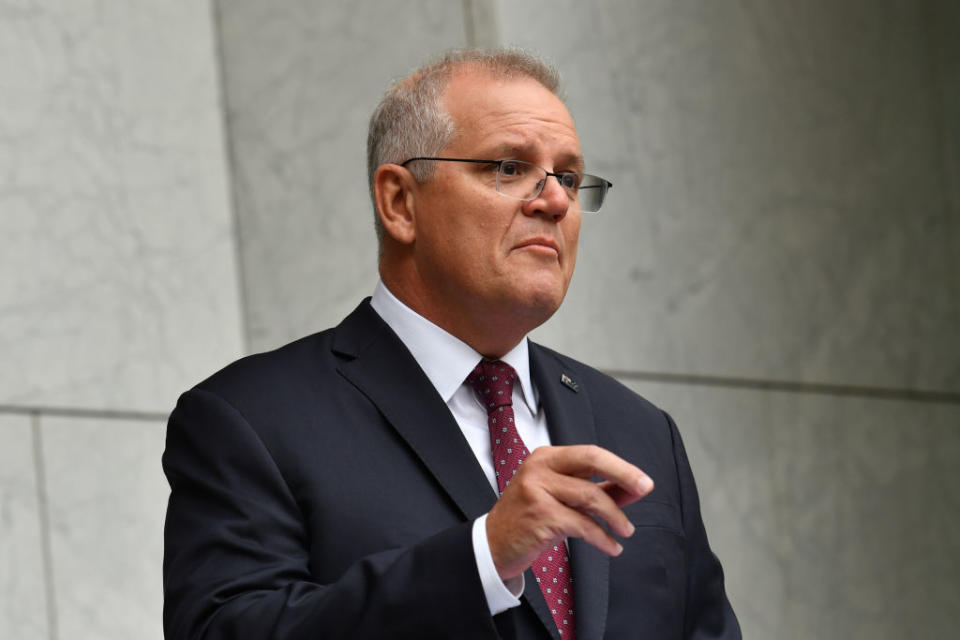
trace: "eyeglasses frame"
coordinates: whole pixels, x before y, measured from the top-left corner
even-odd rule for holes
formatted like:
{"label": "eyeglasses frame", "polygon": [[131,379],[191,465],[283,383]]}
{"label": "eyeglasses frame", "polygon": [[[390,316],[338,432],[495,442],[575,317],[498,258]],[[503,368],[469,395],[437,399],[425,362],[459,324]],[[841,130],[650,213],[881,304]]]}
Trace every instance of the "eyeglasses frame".
{"label": "eyeglasses frame", "polygon": [[[601,184],[577,187],[578,191],[582,189],[603,188],[607,191],[613,187],[613,183],[597,175],[573,171],[551,172],[540,166],[530,162],[511,158],[498,160],[491,160],[460,158],[436,157],[412,157],[399,164],[405,169],[409,163],[417,161],[439,161],[497,165],[498,176],[504,162],[521,162],[536,167],[545,173],[547,178],[551,176],[556,177],[562,188],[561,176],[573,174],[579,176],[582,182],[583,177],[588,176],[600,180]],[[545,178],[536,193],[527,199],[497,191],[500,195],[526,202],[534,200],[541,194],[546,182]],[[585,210],[589,213],[599,212],[605,198],[605,193],[604,198],[595,211]]]}

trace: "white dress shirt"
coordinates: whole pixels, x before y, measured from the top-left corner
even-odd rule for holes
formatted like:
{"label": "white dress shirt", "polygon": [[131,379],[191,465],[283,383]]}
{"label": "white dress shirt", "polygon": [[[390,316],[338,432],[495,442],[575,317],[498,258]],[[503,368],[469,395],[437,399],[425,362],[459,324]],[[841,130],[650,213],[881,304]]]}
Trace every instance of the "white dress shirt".
{"label": "white dress shirt", "polygon": [[[493,464],[486,410],[465,380],[482,358],[473,348],[418,314],[395,297],[382,282],[378,280],[370,305],[400,338],[448,406],[496,495],[498,490]],[[519,383],[513,386],[513,405],[516,427],[528,451],[550,444],[546,420],[530,375],[528,343],[526,338],[500,359],[515,368]],[[505,583],[499,576],[493,562],[486,533],[486,513],[473,523],[472,538],[477,566],[491,616],[518,605],[524,584],[522,575]]]}

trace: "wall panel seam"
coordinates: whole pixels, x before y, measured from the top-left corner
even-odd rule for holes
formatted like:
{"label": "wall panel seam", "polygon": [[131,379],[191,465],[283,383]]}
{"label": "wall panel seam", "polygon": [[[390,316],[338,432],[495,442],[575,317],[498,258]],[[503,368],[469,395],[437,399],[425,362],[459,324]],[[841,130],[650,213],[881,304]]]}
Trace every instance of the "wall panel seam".
{"label": "wall panel seam", "polygon": [[603,372],[612,377],[622,380],[637,380],[661,383],[722,388],[733,388],[760,391],[772,391],[793,393],[856,397],[960,405],[960,392],[839,384],[722,376],[693,374],[681,374],[658,372],[604,369]]}
{"label": "wall panel seam", "polygon": [[92,409],[88,408],[29,405],[0,405],[0,414],[7,414],[24,415],[39,418],[43,416],[94,419],[142,421],[166,421],[170,413],[164,412],[156,412],[116,409]]}
{"label": "wall panel seam", "polygon": [[210,0],[211,21],[218,90],[219,108],[221,120],[221,132],[226,173],[228,205],[230,210],[234,255],[235,281],[239,304],[239,320],[244,352],[250,353],[252,339],[249,333],[249,317],[250,311],[247,298],[246,269],[244,259],[244,245],[242,241],[241,221],[239,213],[239,198],[237,192],[237,167],[235,147],[233,143],[231,122],[229,117],[226,60],[222,35],[222,20],[218,0]]}
{"label": "wall panel seam", "polygon": [[33,449],[35,480],[40,530],[44,585],[48,631],[50,640],[58,640],[58,621],[56,601],[55,574],[53,563],[50,523],[50,518],[41,428],[41,413],[32,411],[31,416],[32,445]]}

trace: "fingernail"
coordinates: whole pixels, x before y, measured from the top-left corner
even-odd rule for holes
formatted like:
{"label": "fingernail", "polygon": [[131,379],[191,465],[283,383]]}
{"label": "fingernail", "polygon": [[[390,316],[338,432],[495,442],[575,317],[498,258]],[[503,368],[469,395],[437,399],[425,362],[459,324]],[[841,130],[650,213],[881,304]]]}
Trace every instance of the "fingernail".
{"label": "fingernail", "polygon": [[615,554],[617,556],[618,556],[622,553],[623,549],[622,544],[621,546],[618,542],[616,547]]}
{"label": "fingernail", "polygon": [[634,525],[632,523],[628,523],[629,528],[626,534],[626,537],[629,537],[633,535],[636,529]]}
{"label": "fingernail", "polygon": [[647,476],[642,477],[637,484],[639,492],[647,492],[651,490],[653,486],[652,480]]}

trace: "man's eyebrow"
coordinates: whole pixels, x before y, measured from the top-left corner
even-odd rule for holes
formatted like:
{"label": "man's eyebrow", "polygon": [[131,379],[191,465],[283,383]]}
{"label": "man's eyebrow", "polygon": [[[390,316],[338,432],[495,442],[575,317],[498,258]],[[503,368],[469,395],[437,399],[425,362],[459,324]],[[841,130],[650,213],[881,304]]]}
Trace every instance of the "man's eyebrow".
{"label": "man's eyebrow", "polygon": [[585,168],[585,162],[582,155],[577,153],[570,153],[562,156],[560,165],[563,166],[571,167],[577,171],[583,172]]}
{"label": "man's eyebrow", "polygon": [[[537,145],[531,144],[521,144],[505,143],[494,147],[487,154],[494,159],[505,159],[507,158],[518,159],[535,155],[538,149]],[[561,155],[556,165],[569,168],[571,167],[578,171],[583,171],[585,164],[581,154],[570,152]]]}
{"label": "man's eyebrow", "polygon": [[519,158],[523,156],[528,156],[534,153],[535,149],[535,145],[529,144],[501,143],[486,153],[497,159],[510,158]]}

